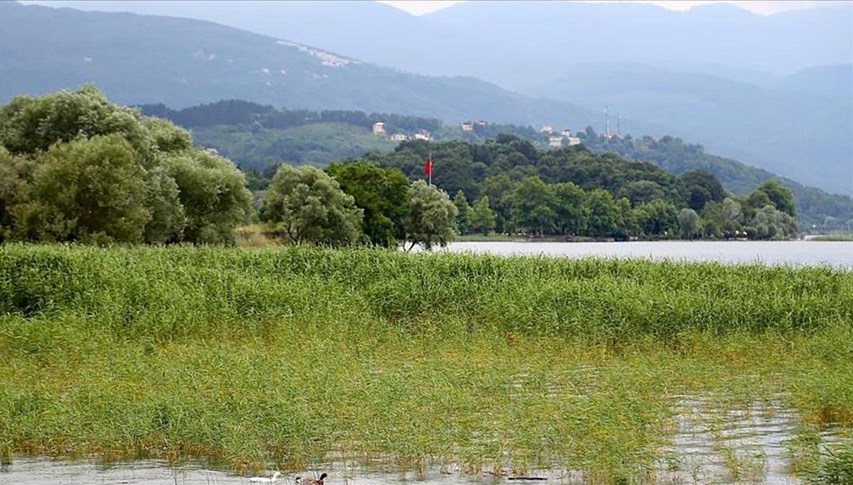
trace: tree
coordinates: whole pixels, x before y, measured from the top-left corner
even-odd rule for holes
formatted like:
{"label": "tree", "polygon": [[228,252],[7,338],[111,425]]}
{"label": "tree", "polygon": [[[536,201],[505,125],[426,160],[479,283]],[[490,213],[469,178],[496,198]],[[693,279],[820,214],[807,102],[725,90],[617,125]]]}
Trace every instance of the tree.
{"label": "tree", "polygon": [[676,207],[672,204],[663,200],[658,199],[639,206],[634,209],[635,217],[640,230],[647,236],[655,236],[670,235],[677,227],[678,222],[677,217],[678,213]]}
{"label": "tree", "polygon": [[405,238],[403,220],[409,212],[409,201],[408,196],[409,184],[404,174],[397,169],[380,167],[368,161],[358,161],[353,163],[333,164],[325,170],[336,179],[343,191],[353,197],[355,205],[363,210],[363,231],[369,243],[387,247],[396,247],[398,242]]}
{"label": "tree", "polygon": [[703,237],[714,238],[719,238],[723,236],[724,232],[725,219],[723,209],[723,203],[715,202],[708,202],[705,206],[700,215],[701,219],[702,233]]}
{"label": "tree", "polygon": [[516,184],[505,174],[488,177],[483,181],[480,193],[489,197],[490,206],[494,212],[496,221],[496,229],[500,232],[509,232],[511,223],[510,220],[510,205],[508,196],[512,191]]}
{"label": "tree", "polygon": [[233,241],[233,228],[246,219],[251,195],[245,187],[245,177],[230,161],[207,151],[193,150],[179,153],[166,158],[166,169],[177,185],[180,203],[186,213],[186,225],[184,229],[184,238],[190,241],[202,243],[229,243]]}
{"label": "tree", "polygon": [[134,159],[134,154],[129,144],[122,136],[114,134],[54,145],[38,159],[29,188],[29,201],[21,209],[21,221],[24,232],[44,241],[125,242],[142,242],[144,226],[152,217],[144,204],[145,198],[144,172]]}
{"label": "tree", "polygon": [[[245,220],[250,198],[243,176],[230,161],[193,147],[189,133],[164,120],[142,117],[136,110],[111,104],[95,87],[88,86],[75,91],[62,91],[38,98],[19,96],[0,108],[0,148],[13,156],[11,163],[0,153],[0,169],[5,177],[0,187],[0,237],[36,240],[142,242],[151,243],[190,242],[233,242],[233,228]],[[9,200],[13,184],[16,195],[11,207]]]}
{"label": "tree", "polygon": [[463,191],[460,188],[457,192],[453,200],[453,202],[457,210],[457,215],[456,220],[458,232],[461,234],[466,234],[470,229],[471,208],[468,204],[467,200]]}
{"label": "tree", "polygon": [[620,210],[617,204],[606,190],[600,189],[596,189],[588,193],[585,199],[585,210],[588,214],[587,225],[587,235],[591,236],[600,237],[612,236],[621,225],[620,214]]}
{"label": "tree", "polygon": [[411,250],[414,246],[419,244],[429,251],[435,243],[444,247],[457,236],[456,225],[457,210],[447,193],[419,179],[411,184],[409,191],[410,213],[405,220],[406,238],[410,245],[406,250]]}
{"label": "tree", "polygon": [[510,207],[511,220],[516,229],[522,229],[530,233],[542,235],[554,230],[556,219],[554,209],[557,205],[557,200],[551,187],[546,184],[538,177],[527,177],[518,184],[508,196]]}
{"label": "tree", "polygon": [[587,215],[585,209],[584,201],[586,194],[582,189],[572,182],[554,184],[553,189],[556,201],[556,207],[555,212],[557,229],[562,235],[571,234],[576,235],[581,233],[586,226],[587,220]]}
{"label": "tree", "polygon": [[757,210],[755,215],[752,219],[748,231],[749,239],[776,240],[791,239],[797,235],[796,221],[792,216],[769,205]]}
{"label": "tree", "polygon": [[796,217],[796,207],[793,195],[790,190],[783,186],[778,182],[774,180],[768,180],[758,187],[755,191],[761,191],[767,195],[774,208],[787,214],[792,217]]}
{"label": "tree", "polygon": [[487,235],[495,229],[496,225],[495,216],[490,206],[489,196],[483,194],[475,203],[472,210],[471,222],[471,226],[474,231]]}
{"label": "tree", "polygon": [[306,243],[325,244],[338,246],[356,243],[361,236],[362,210],[356,207],[352,196],[343,192],[335,179],[321,170],[308,166],[297,168],[282,164],[276,173],[265,195],[263,213],[266,220],[282,224],[283,232],[286,239],[294,243]]}
{"label": "tree", "polygon": [[687,208],[682,208],[677,217],[682,237],[686,239],[693,239],[700,229],[700,219],[698,214],[693,209]]}
{"label": "tree", "polygon": [[739,202],[731,198],[727,197],[723,202],[722,206],[723,224],[723,228],[724,232],[733,233],[741,228],[743,221],[743,211]]}
{"label": "tree", "polygon": [[692,170],[685,173],[680,177],[680,181],[683,197],[689,207],[697,212],[701,211],[708,202],[721,202],[727,195],[725,190],[718,180],[709,172],[702,170]]}
{"label": "tree", "polygon": [[27,199],[27,180],[33,167],[33,163],[27,159],[14,156],[0,145],[0,243],[13,238],[16,227],[16,219],[15,212]]}

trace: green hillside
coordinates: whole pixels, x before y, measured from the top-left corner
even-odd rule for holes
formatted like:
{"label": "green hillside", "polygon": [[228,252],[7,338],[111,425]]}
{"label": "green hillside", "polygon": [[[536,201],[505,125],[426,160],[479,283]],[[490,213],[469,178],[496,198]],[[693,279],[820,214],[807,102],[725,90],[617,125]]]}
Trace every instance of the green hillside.
{"label": "green hillside", "polygon": [[286,40],[256,34],[204,21],[120,13],[87,12],[0,1],[0,103],[18,94],[39,95],[62,89],[74,89],[85,83],[93,83],[112,100],[124,104],[164,103],[177,108],[226,99],[248,99],[257,103],[311,109],[338,109],[411,114],[458,122],[475,117],[497,122],[588,124],[595,114],[568,103],[540,100],[515,94],[474,78],[421,76],[374,65]]}
{"label": "green hillside", "polygon": [[[458,141],[475,144],[493,141],[500,135],[512,135],[531,142],[531,148],[542,150],[547,146],[548,136],[529,126],[496,124],[474,125],[472,131],[466,133],[457,125],[445,125],[441,121],[431,118],[353,111],[331,111],[285,110],[243,101],[221,101],[179,110],[172,110],[162,105],[147,105],[140,108],[147,115],[162,116],[193,131],[195,142],[199,146],[213,148],[236,162],[245,170],[259,171],[278,163],[323,165],[327,162],[359,157],[368,152],[389,153],[397,145],[384,137],[377,137],[368,130],[373,123],[383,120],[389,133],[402,133],[410,135],[422,130],[428,131],[436,142]],[[768,180],[777,180],[794,193],[801,230],[849,230],[853,216],[853,199],[804,185],[762,169],[755,168],[735,160],[706,153],[701,145],[685,143],[682,139],[668,136],[657,139],[650,137],[635,138],[630,136],[607,138],[588,128],[578,134],[586,148],[594,153],[615,153],[630,160],[652,163],[668,172],[679,176],[694,169],[710,172],[732,195],[746,195]],[[418,168],[416,163],[410,167],[410,175],[414,175]],[[452,191],[465,188],[464,184],[447,188]]]}

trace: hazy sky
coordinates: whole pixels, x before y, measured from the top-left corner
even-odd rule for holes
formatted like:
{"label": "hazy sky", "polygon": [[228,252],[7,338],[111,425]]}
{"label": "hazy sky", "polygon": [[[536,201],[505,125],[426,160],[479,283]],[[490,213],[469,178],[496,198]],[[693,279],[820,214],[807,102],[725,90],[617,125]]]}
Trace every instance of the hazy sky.
{"label": "hazy sky", "polygon": [[[741,1],[731,0],[723,2],[719,1],[649,0],[641,1],[637,3],[649,3],[673,10],[683,11],[697,5],[713,3],[730,3],[752,12],[767,15],[783,11],[810,8],[848,3],[853,3],[853,1],[766,1]],[[436,1],[414,0],[380,0],[380,2],[394,6],[413,14],[418,15],[441,9],[462,2],[450,0]]]}

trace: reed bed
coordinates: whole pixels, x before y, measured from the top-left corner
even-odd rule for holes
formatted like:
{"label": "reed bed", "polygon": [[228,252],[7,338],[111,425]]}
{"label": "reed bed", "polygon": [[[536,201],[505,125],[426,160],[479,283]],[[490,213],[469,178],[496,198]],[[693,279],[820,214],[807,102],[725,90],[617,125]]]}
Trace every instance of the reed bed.
{"label": "reed bed", "polygon": [[715,394],[733,402],[753,402],[782,394],[801,415],[804,427],[836,426],[848,440],[853,421],[853,274],[833,269],[482,256],[450,254],[408,254],[366,249],[331,250],[300,247],[249,249],[195,248],[100,248],[69,246],[0,245],[0,449],[5,457],[20,453],[66,456],[99,455],[106,459],[206,457],[242,472],[267,467],[298,469],[342,459],[415,471],[436,463],[454,463],[470,474],[485,470],[521,473],[540,467],[581,471],[590,481],[651,480],[660,466],[671,429],[675,396],[693,393]]}

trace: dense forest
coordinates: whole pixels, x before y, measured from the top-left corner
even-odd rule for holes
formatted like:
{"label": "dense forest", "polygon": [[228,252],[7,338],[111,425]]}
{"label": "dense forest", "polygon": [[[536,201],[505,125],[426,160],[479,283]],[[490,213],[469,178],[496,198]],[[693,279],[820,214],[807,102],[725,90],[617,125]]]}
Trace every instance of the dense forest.
{"label": "dense forest", "polygon": [[[796,236],[796,210],[792,193],[775,181],[765,182],[748,195],[731,196],[711,173],[695,169],[676,176],[651,163],[626,160],[615,154],[595,154],[582,146],[542,150],[520,136],[501,134],[486,143],[405,141],[390,153],[370,152],[363,157],[329,165],[326,170],[282,164],[245,176],[227,159],[194,146],[190,134],[170,122],[109,103],[94,87],[87,87],[73,92],[63,91],[39,98],[17,97],[0,109],[0,240],[171,243],[183,242],[230,243],[236,226],[255,220],[266,221],[286,242],[334,245],[368,244],[385,246],[446,244],[460,233],[492,233],[569,239],[698,238],[786,239]],[[234,116],[246,116],[245,104],[233,103]],[[328,119],[347,119],[344,113],[328,114]]]}
{"label": "dense forest", "polygon": [[[534,149],[544,149],[548,143],[548,135],[531,127],[473,122],[471,131],[462,131],[459,126],[448,126],[434,119],[388,114],[333,110],[328,111],[286,110],[244,101],[229,100],[174,111],[163,105],[147,105],[139,107],[145,115],[162,117],[191,130],[197,146],[214,149],[248,171],[250,181],[268,167],[284,163],[295,165],[307,164],[322,167],[332,162],[360,157],[366,153],[390,153],[396,148],[397,142],[373,135],[370,130],[374,122],[382,121],[388,134],[400,133],[409,136],[419,132],[428,132],[433,142],[465,141],[474,145],[496,140],[499,135],[512,135],[530,142]],[[596,154],[615,153],[627,159],[651,163],[677,176],[693,170],[710,172],[732,195],[747,196],[768,180],[775,180],[793,193],[800,231],[849,231],[853,226],[853,198],[831,194],[744,164],[740,162],[706,153],[701,145],[689,144],[678,138],[667,136],[657,139],[648,136],[635,138],[628,134],[623,137],[599,135],[591,126],[576,133],[586,148]],[[469,190],[464,191],[470,199]]]}
{"label": "dense forest", "polygon": [[432,182],[453,196],[459,212],[458,226],[461,232],[486,232],[493,230],[504,233],[549,236],[626,239],[631,238],[725,238],[782,239],[796,235],[796,211],[792,194],[775,181],[767,181],[747,196],[730,196],[715,177],[706,171],[692,171],[676,176],[650,163],[629,161],[613,154],[597,155],[581,146],[552,150],[539,150],[531,142],[512,135],[499,135],[496,140],[480,144],[463,142],[429,143],[418,141],[401,143],[391,154],[368,154],[365,159],[384,167],[400,170],[411,179],[423,178],[424,159],[432,157]]}
{"label": "dense forest", "polygon": [[615,153],[630,159],[653,163],[669,172],[679,175],[691,170],[704,170],[714,175],[726,189],[737,195],[746,195],[767,180],[776,180],[792,192],[795,199],[800,230],[843,231],[850,232],[853,228],[853,199],[847,196],[828,193],[816,188],[803,185],[795,181],[777,176],[765,170],[745,165],[737,161],[706,153],[701,145],[686,143],[679,138],[667,136],[657,139],[647,136],[635,138],[630,135],[622,137],[609,137],[596,133],[591,127],[578,133],[585,147],[596,153]]}

